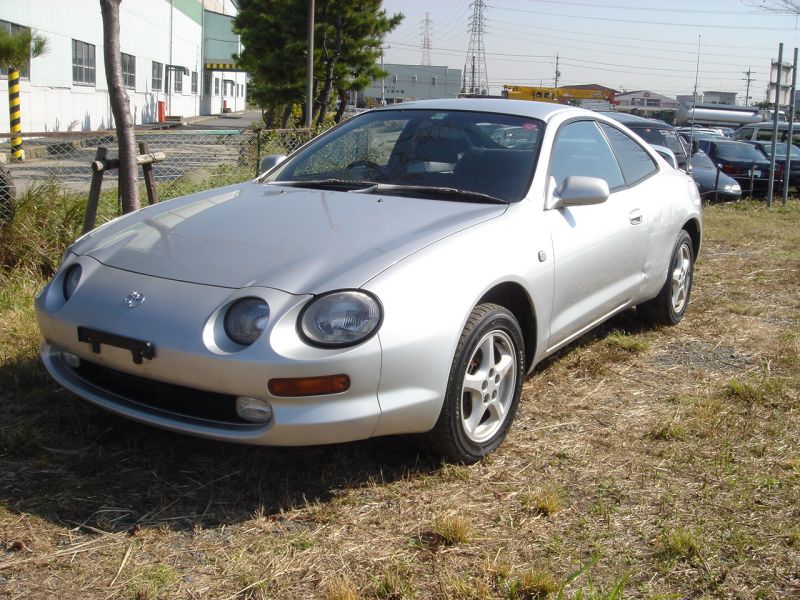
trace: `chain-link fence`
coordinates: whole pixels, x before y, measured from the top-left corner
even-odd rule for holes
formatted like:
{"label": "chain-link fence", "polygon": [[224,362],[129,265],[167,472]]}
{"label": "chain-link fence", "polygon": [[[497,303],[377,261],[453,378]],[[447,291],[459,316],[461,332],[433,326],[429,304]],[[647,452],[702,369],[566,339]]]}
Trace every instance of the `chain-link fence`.
{"label": "chain-link fence", "polygon": [[[312,138],[318,132],[300,129],[285,130],[223,130],[136,131],[136,141],[146,143],[148,152],[165,152],[166,160],[154,164],[154,172],[159,191],[163,186],[169,190],[168,196],[175,196],[184,186],[188,191],[198,182],[220,177],[221,183],[229,183],[236,180],[243,181],[256,176],[260,159],[270,154],[288,154]],[[18,190],[54,177],[63,187],[76,192],[88,192],[92,176],[91,164],[99,147],[108,148],[108,158],[116,158],[117,148],[116,134],[88,132],[79,134],[65,133],[61,134],[33,135],[24,138],[25,160],[21,162],[8,162],[6,166]],[[110,172],[103,187],[116,187],[116,172]]]}

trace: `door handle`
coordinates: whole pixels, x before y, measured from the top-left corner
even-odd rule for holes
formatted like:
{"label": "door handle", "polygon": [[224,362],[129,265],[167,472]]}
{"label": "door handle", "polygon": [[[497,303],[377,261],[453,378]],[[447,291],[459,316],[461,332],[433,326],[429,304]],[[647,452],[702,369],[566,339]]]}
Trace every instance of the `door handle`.
{"label": "door handle", "polygon": [[640,209],[636,209],[629,213],[629,220],[632,225],[640,225],[643,221],[643,217]]}

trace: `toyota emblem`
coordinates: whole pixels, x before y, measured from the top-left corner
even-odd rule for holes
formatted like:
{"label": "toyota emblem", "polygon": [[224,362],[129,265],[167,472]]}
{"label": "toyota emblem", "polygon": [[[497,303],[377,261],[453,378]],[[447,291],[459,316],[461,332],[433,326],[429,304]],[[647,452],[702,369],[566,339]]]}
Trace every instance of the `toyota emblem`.
{"label": "toyota emblem", "polygon": [[137,291],[131,291],[123,300],[123,304],[131,309],[135,308],[139,306],[144,302],[146,298],[141,292]]}

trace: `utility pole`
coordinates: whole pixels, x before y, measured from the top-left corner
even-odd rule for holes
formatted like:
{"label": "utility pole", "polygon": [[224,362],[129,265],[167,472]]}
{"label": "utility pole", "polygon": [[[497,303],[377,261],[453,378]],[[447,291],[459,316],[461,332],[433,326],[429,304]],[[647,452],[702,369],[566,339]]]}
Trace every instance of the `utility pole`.
{"label": "utility pole", "polygon": [[[386,106],[385,91],[385,76],[382,76],[381,81],[381,106]],[[389,44],[385,46],[381,46],[380,66],[382,73],[384,69],[384,50],[392,48]]]}
{"label": "utility pole", "polygon": [[489,87],[484,45],[485,23],[484,11],[487,6],[485,0],[472,0],[471,4],[473,11],[469,20],[470,24],[470,38],[464,68],[465,73],[469,71],[471,73],[468,86],[466,84],[466,76],[463,92],[472,95],[488,95]]}
{"label": "utility pole", "polygon": [[308,0],[308,38],[307,75],[306,96],[305,127],[310,129],[312,124],[313,112],[313,78],[314,56],[314,22],[315,0]]}
{"label": "utility pole", "polygon": [[429,12],[425,12],[425,17],[422,22],[423,27],[422,34],[422,42],[421,46],[422,52],[421,65],[426,66],[431,66],[432,33],[432,22]]}
{"label": "utility pole", "polygon": [[748,71],[744,72],[745,77],[742,81],[746,81],[746,87],[745,106],[750,106],[750,97],[749,93],[750,85],[753,79],[751,69],[752,68],[748,67]]}
{"label": "utility pole", "polygon": [[558,82],[561,75],[560,71],[559,70],[559,56],[557,52],[556,59],[555,73],[554,80],[554,87],[557,88],[558,86]]}

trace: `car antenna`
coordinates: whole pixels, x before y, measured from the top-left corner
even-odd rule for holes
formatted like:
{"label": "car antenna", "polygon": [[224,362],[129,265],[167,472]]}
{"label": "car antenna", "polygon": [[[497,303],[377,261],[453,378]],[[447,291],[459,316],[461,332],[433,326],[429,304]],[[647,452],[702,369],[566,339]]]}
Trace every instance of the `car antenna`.
{"label": "car antenna", "polygon": [[697,53],[696,70],[693,95],[693,107],[691,120],[691,124],[689,145],[689,149],[688,172],[691,173],[691,159],[693,152],[693,141],[695,129],[695,122],[697,106],[697,89],[699,74],[700,50],[700,43],[701,35],[698,35],[698,44]]}

